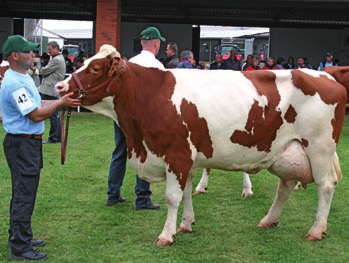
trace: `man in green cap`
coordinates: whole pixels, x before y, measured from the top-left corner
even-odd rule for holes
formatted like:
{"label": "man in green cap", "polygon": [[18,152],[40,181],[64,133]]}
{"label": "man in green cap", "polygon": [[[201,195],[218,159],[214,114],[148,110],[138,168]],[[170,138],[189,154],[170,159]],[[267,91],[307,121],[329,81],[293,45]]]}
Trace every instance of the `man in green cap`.
{"label": "man in green cap", "polygon": [[34,240],[31,225],[31,218],[33,213],[40,177],[40,171],[43,166],[42,149],[42,135],[44,131],[44,120],[50,116],[60,108],[65,106],[76,107],[80,105],[80,100],[69,98],[74,93],[69,93],[60,99],[55,101],[41,101],[39,93],[31,76],[27,75],[27,70],[33,63],[35,56],[33,51],[39,47],[39,44],[30,42],[18,34],[7,38],[2,48],[4,56],[7,57],[10,67],[6,72],[2,82],[0,93],[0,100],[3,116],[3,125],[6,132],[7,132],[3,142],[4,151],[11,174],[12,190],[12,196],[10,204],[10,220],[8,245],[11,249],[10,258],[16,260],[41,260],[47,258],[47,254],[39,252],[32,247],[45,245],[44,240]]}
{"label": "man in green cap", "polygon": [[334,55],[330,52],[328,52],[326,53],[326,57],[325,61],[320,62],[318,69],[318,71],[322,71],[325,68],[329,66],[338,66],[338,63],[334,61],[333,56]]}
{"label": "man in green cap", "polygon": [[[114,130],[115,148],[112,154],[108,179],[107,206],[112,206],[127,200],[121,196],[120,189],[122,185],[126,169],[127,153],[125,136],[114,121]],[[165,69],[163,65],[155,56],[158,54],[160,47],[160,43],[166,41],[161,35],[158,29],[154,27],[149,27],[142,31],[140,36],[142,48],[142,52],[128,61],[147,67],[153,67],[161,69]],[[157,204],[153,204],[150,197],[152,193],[150,189],[150,183],[142,179],[136,174],[136,180],[135,193],[137,197],[135,202],[136,210],[143,210],[147,209],[152,210],[158,210],[161,206]]]}

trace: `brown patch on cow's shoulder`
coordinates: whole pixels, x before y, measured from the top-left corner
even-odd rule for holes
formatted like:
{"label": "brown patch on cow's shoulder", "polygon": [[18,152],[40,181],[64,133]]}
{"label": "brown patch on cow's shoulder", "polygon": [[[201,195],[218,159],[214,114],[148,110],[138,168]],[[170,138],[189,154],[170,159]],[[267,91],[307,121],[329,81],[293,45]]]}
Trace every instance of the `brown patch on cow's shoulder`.
{"label": "brown patch on cow's shoulder", "polygon": [[270,152],[272,144],[276,137],[278,129],[280,128],[283,123],[281,112],[277,109],[281,99],[275,82],[276,76],[272,71],[258,71],[254,72],[241,72],[245,77],[250,80],[256,89],[257,93],[261,96],[265,96],[267,100],[267,106],[259,106],[258,98],[255,98],[248,115],[248,118],[244,130],[235,130],[230,138],[232,142],[248,147],[257,147],[258,151]]}
{"label": "brown patch on cow's shoulder", "polygon": [[[129,159],[134,152],[141,162],[145,162],[147,158],[147,150],[145,144],[150,151],[157,156],[163,158],[168,167],[168,171],[175,174],[182,190],[184,190],[193,162],[191,149],[188,141],[189,133],[188,129],[182,118],[178,113],[175,106],[171,100],[176,83],[174,75],[169,71],[163,71],[158,69],[142,67],[133,63],[128,63],[126,72],[121,76],[122,84],[118,90],[115,99],[115,107],[120,125],[126,137]],[[192,107],[187,111],[192,114],[196,110]]]}
{"label": "brown patch on cow's shoulder", "polygon": [[188,128],[190,132],[190,138],[193,144],[196,148],[198,152],[202,152],[207,158],[211,158],[213,154],[212,140],[209,134],[208,125],[206,119],[199,117],[199,114],[196,105],[192,103],[187,101],[186,99],[182,99],[180,108],[181,112],[182,119],[187,123]]}
{"label": "brown patch on cow's shoulder", "polygon": [[286,112],[284,116],[285,120],[289,123],[294,123],[296,119],[297,113],[292,105],[290,105]]}
{"label": "brown patch on cow's shoulder", "polygon": [[313,96],[318,94],[322,101],[326,104],[331,105],[335,105],[334,117],[331,122],[333,128],[332,137],[336,144],[338,144],[341,131],[344,120],[345,115],[346,99],[346,91],[344,87],[340,84],[334,80],[324,75],[320,75],[319,77],[315,77],[305,73],[300,70],[291,70],[292,80],[295,87],[302,91],[306,95]]}

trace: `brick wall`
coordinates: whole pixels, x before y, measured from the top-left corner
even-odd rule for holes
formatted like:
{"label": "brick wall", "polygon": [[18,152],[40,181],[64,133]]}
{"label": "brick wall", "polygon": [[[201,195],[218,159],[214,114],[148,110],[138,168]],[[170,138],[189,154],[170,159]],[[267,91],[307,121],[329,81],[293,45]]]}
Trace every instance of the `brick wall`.
{"label": "brick wall", "polygon": [[101,46],[105,44],[109,44],[114,46],[118,50],[120,50],[120,41],[121,19],[121,0],[97,0],[97,5],[96,28],[96,52],[98,52]]}

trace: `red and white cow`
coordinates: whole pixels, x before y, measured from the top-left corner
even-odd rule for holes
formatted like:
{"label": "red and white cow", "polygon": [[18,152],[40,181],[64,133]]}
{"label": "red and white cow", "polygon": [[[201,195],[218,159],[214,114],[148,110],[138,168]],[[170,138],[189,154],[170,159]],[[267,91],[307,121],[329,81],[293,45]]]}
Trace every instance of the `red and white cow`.
{"label": "red and white cow", "polygon": [[98,54],[85,62],[85,66],[72,77],[57,85],[61,95],[68,91],[73,92],[75,96],[82,96],[82,105],[112,118],[118,122],[126,137],[130,163],[140,177],[151,182],[166,180],[166,199],[168,210],[167,219],[163,230],[156,242],[157,246],[171,245],[176,231],[177,212],[182,199],[185,211],[178,232],[192,232],[194,217],[192,202],[192,171],[203,168],[208,168],[256,173],[262,169],[266,169],[280,178],[274,202],[266,216],[259,222],[259,226],[269,228],[278,222],[281,212],[297,181],[305,185],[315,182],[318,190],[318,210],[315,221],[306,236],[306,240],[321,240],[323,233],[327,231],[327,221],[334,190],[341,177],[341,171],[336,150],[345,116],[346,96],[346,89],[327,73],[310,70],[256,71],[250,72],[186,70],[182,69],[164,70],[143,67],[121,59],[120,55],[112,46],[104,45]]}

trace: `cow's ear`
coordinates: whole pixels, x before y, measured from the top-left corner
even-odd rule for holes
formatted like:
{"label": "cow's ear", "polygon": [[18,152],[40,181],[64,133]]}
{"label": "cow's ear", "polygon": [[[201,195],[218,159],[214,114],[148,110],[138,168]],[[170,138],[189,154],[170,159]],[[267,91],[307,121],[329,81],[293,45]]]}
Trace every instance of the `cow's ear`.
{"label": "cow's ear", "polygon": [[110,65],[110,67],[108,72],[108,76],[110,77],[116,73],[120,65],[120,59],[119,57],[115,57],[111,60]]}

